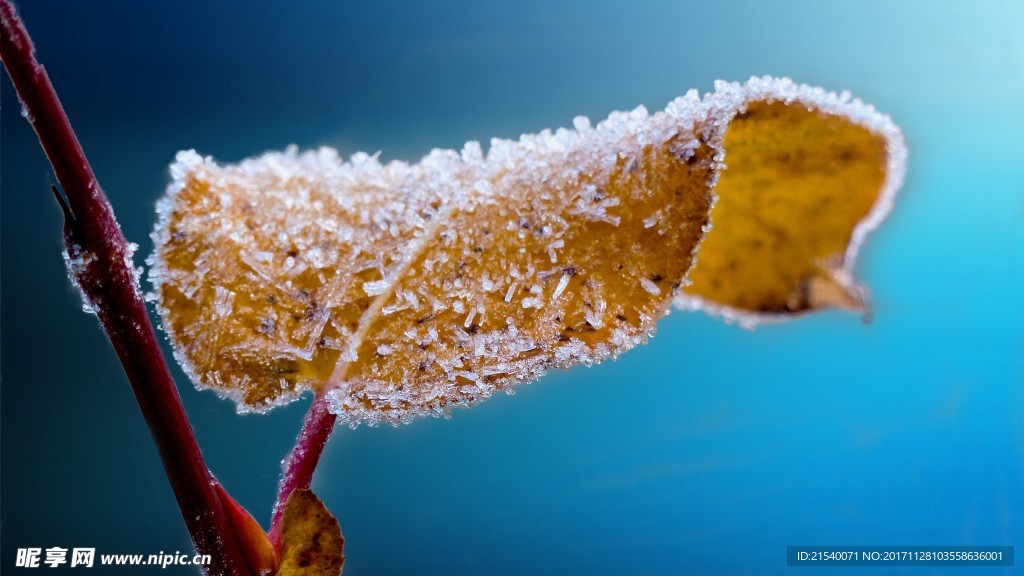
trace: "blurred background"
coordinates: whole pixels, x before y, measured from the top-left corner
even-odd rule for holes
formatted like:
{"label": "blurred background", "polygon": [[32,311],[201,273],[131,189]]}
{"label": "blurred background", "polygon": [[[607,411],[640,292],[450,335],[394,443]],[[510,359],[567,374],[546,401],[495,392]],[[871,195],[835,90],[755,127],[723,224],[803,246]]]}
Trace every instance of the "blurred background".
{"label": "blurred background", "polygon": [[[861,252],[857,275],[872,288],[873,323],[839,311],[748,331],[697,313],[672,313],[650,344],[604,365],[557,373],[445,420],[423,420],[398,428],[337,429],[313,486],[337,516],[347,537],[345,575],[436,574],[817,574],[815,569],[786,567],[786,545],[1024,545],[1024,105],[1024,4],[1018,1],[853,2],[455,2],[142,2],[33,0],[21,2],[21,13],[127,237],[142,246],[136,264],[153,248],[148,236],[175,151],[192,148],[228,163],[290,144],[382,153],[382,160],[416,160],[431,150],[569,125],[576,114],[595,120],[643,104],[653,111],[692,88],[711,91],[713,81],[769,74],[852,93],[891,115],[905,132],[910,150],[908,176],[893,213]],[[2,277],[2,482],[0,567],[8,572],[18,547],[95,547],[98,554],[191,551],[190,541],[130,388],[94,317],[83,314],[60,257],[60,214],[47,189],[54,178],[4,73],[0,154]],[[266,524],[282,458],[292,445],[309,399],[262,416],[236,416],[232,404],[193,388],[177,367],[172,367],[210,467],[231,493]],[[185,568],[96,569],[113,575],[189,573]],[[920,568],[889,569],[886,574],[922,573]]]}

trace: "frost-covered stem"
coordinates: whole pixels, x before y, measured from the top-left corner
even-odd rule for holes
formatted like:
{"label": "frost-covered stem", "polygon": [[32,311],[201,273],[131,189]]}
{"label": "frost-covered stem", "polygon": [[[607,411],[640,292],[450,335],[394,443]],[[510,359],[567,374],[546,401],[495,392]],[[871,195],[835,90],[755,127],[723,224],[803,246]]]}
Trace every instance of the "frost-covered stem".
{"label": "frost-covered stem", "polygon": [[44,68],[35,60],[34,47],[13,5],[7,0],[0,0],[0,56],[67,198],[66,203],[57,195],[65,215],[64,236],[72,274],[95,311],[121,362],[155,442],[184,519],[198,552],[215,558],[210,572],[227,576],[247,576],[248,569],[226,515],[168,369],[138,289],[130,252],[110,205],[97,182]]}
{"label": "frost-covered stem", "polygon": [[336,421],[337,416],[328,410],[326,398],[322,395],[316,395],[306,415],[295,446],[282,463],[282,472],[277,499],[274,507],[269,535],[275,549],[280,549],[281,528],[280,524],[285,503],[293,491],[297,489],[309,488],[314,473]]}

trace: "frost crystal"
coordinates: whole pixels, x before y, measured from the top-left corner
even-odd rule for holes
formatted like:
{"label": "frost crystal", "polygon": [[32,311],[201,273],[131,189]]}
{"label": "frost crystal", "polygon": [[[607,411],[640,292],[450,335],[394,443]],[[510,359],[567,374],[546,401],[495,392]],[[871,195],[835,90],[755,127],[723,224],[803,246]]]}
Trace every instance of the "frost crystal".
{"label": "frost crystal", "polygon": [[80,277],[86,271],[88,266],[96,260],[96,255],[91,252],[82,250],[80,246],[74,245],[71,250],[76,254],[73,256],[66,250],[61,253],[63,257],[70,281],[81,297],[83,313],[96,315],[98,308],[87,296],[81,285]]}
{"label": "frost crystal", "polygon": [[644,290],[651,294],[656,296],[660,294],[661,292],[660,288],[651,280],[647,278],[641,278],[640,283]]}
{"label": "frost crystal", "polygon": [[385,293],[389,287],[389,283],[384,280],[376,280],[378,281],[365,282],[362,286],[366,294],[370,296],[377,296]]}

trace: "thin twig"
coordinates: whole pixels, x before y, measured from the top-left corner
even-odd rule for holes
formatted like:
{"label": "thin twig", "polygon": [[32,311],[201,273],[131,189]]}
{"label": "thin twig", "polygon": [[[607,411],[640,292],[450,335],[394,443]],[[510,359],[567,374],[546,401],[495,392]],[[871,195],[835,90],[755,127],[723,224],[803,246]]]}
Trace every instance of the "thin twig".
{"label": "thin twig", "polygon": [[7,0],[0,0],[0,55],[32,125],[66,195],[66,203],[58,197],[65,216],[65,243],[72,275],[99,318],[121,362],[158,449],[184,519],[199,554],[209,554],[216,564],[209,567],[211,573],[232,576],[248,575],[248,569],[215,489],[214,479],[208,470],[159,346],[139,291],[129,248],[111,208],[94,175],[43,67],[36,61],[33,44],[13,5]]}
{"label": "thin twig", "polygon": [[274,508],[269,536],[275,548],[280,550],[281,532],[281,521],[285,503],[293,491],[297,489],[309,488],[314,473],[322,454],[327,441],[334,427],[337,417],[328,410],[326,399],[321,395],[316,395],[306,415],[295,446],[282,463],[282,471],[277,499]]}

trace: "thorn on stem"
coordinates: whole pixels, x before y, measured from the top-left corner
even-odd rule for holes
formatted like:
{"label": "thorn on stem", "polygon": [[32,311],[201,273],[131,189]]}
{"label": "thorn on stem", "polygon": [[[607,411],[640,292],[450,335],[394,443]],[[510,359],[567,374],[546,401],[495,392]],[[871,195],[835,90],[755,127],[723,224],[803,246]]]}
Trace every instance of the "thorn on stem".
{"label": "thorn on stem", "polygon": [[56,185],[51,184],[51,190],[63,214],[66,225],[75,221],[75,217],[69,206],[68,202]]}

